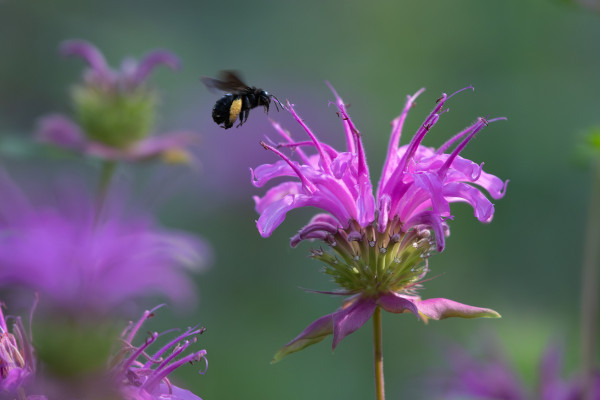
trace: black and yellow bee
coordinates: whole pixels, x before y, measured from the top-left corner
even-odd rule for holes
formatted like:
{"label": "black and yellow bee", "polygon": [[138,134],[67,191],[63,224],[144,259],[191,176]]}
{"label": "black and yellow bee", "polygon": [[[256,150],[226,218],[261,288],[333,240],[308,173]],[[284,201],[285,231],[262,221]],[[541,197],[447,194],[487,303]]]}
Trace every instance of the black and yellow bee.
{"label": "black and yellow bee", "polygon": [[239,122],[238,127],[245,123],[249,115],[250,110],[261,105],[265,108],[265,112],[268,113],[271,100],[274,99],[277,108],[278,100],[266,91],[262,89],[254,87],[250,87],[244,83],[236,72],[232,71],[221,71],[219,79],[215,79],[206,77],[201,78],[202,82],[210,89],[216,89],[227,92],[224,96],[217,101],[212,111],[212,117],[214,122],[226,129],[232,128],[234,123],[239,116]]}

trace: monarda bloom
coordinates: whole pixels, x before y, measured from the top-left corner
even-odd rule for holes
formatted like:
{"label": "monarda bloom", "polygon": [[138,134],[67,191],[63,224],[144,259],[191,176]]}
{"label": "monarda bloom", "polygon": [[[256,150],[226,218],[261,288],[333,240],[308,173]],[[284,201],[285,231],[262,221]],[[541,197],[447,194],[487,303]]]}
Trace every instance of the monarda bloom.
{"label": "monarda bloom", "polygon": [[62,55],[82,57],[89,65],[83,76],[83,82],[72,89],[72,97],[75,114],[75,122],[64,115],[54,114],[43,117],[40,121],[37,137],[42,141],[107,160],[118,161],[133,161],[161,157],[167,161],[185,161],[187,157],[186,147],[195,141],[195,135],[190,132],[173,132],[150,137],[156,117],[157,95],[145,82],[155,66],[164,65],[172,69],[178,69],[180,65],[178,58],[168,51],[158,50],[147,54],[139,63],[132,59],[125,59],[119,70],[111,69],[100,51],[90,43],[79,40],[71,40],[63,43],[60,48]]}
{"label": "monarda bloom", "polygon": [[26,387],[30,385],[34,381],[36,368],[36,360],[34,356],[34,351],[31,338],[26,331],[22,322],[21,317],[15,317],[12,325],[12,329],[9,328],[1,306],[0,307],[0,398],[5,399],[47,400],[45,396],[39,395],[28,395]]}
{"label": "monarda bloom", "polygon": [[[478,118],[476,122],[451,138],[437,149],[421,145],[422,140],[438,121],[450,96],[443,94],[408,144],[399,146],[403,123],[421,90],[409,97],[401,115],[393,121],[387,156],[375,195],[360,134],[348,115],[344,102],[334,91],[337,106],[344,128],[347,149],[341,152],[320,141],[289,104],[289,110],[308,136],[308,140],[296,141],[275,122],[274,127],[283,138],[282,144],[261,144],[281,159],[273,164],[263,164],[252,171],[252,183],[259,188],[274,178],[285,178],[283,182],[269,189],[263,197],[255,197],[256,209],[260,216],[256,224],[261,235],[266,238],[282,223],[288,211],[303,207],[315,207],[325,212],[318,214],[290,240],[292,247],[307,239],[319,240],[327,244],[331,251],[312,250],[312,257],[325,264],[324,272],[332,277],[342,290],[327,293],[349,296],[340,309],[317,320],[276,354],[274,361],[322,340],[333,333],[333,349],[346,336],[360,328],[371,316],[377,307],[393,313],[411,312],[423,320],[453,317],[499,317],[498,313],[490,309],[474,307],[441,298],[422,300],[417,293],[428,271],[428,259],[432,251],[443,251],[449,230],[450,202],[465,202],[471,205],[478,220],[486,223],[492,221],[494,206],[481,190],[484,189],[494,200],[503,197],[507,183],[483,171],[482,166],[459,156],[467,143],[494,119]],[[283,153],[290,148],[297,161]]]}
{"label": "monarda bloom", "polygon": [[156,332],[151,333],[141,345],[135,345],[134,340],[143,323],[154,315],[156,308],[145,312],[140,320],[131,324],[121,335],[122,348],[111,362],[111,379],[116,390],[123,400],[202,400],[189,391],[173,385],[168,378],[169,374],[184,364],[202,361],[206,364],[200,373],[204,374],[207,365],[206,350],[201,350],[186,354],[185,353],[192,344],[196,343],[198,335],[205,329],[197,326],[188,328],[157,350],[149,351],[157,339],[170,331],[160,334]]}
{"label": "monarda bloom", "polygon": [[38,292],[43,304],[73,315],[103,315],[114,312],[117,307],[130,306],[133,300],[159,294],[181,304],[195,301],[195,288],[189,278],[189,272],[201,269],[210,257],[209,247],[203,240],[193,234],[160,227],[150,215],[125,205],[129,201],[119,190],[107,197],[101,210],[93,196],[80,187],[64,186],[53,192],[47,190],[41,198],[25,195],[4,173],[0,174],[0,287],[7,289],[27,289]]}
{"label": "monarda bloom", "polygon": [[584,398],[583,380],[576,376],[565,380],[561,375],[563,367],[563,350],[557,346],[547,346],[539,365],[536,389],[528,388],[519,377],[518,371],[494,349],[485,349],[482,356],[477,358],[471,356],[464,349],[456,348],[449,352],[450,368],[443,373],[437,373],[430,387],[434,387],[436,392],[431,398],[451,400],[546,400],[600,400],[600,370],[597,369],[593,379],[594,394],[590,397]]}

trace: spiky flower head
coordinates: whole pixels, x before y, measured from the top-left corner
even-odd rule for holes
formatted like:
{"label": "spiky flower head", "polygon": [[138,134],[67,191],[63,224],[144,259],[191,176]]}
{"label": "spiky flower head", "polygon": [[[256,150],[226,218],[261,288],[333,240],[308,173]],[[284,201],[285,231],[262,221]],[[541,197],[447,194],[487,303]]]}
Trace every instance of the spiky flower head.
{"label": "spiky flower head", "polygon": [[27,395],[25,387],[32,382],[35,377],[36,367],[36,360],[30,332],[26,331],[20,316],[14,317],[14,321],[10,329],[8,325],[0,303],[0,398],[5,399],[11,399],[46,400],[46,397],[41,395]]}
{"label": "spiky flower head", "polygon": [[172,160],[174,154],[185,155],[185,147],[195,141],[193,132],[174,132],[155,137],[149,137],[155,124],[157,101],[157,92],[146,84],[147,79],[156,66],[164,65],[174,70],[180,69],[180,60],[170,52],[163,50],[157,50],[149,53],[138,62],[131,58],[125,58],[119,70],[110,68],[101,52],[90,43],[80,40],[68,40],[61,45],[60,50],[63,55],[81,57],[90,67],[84,71],[83,81],[72,89],[72,96],[76,123],[63,115],[55,114],[49,115],[41,119],[37,135],[41,140],[63,147],[106,159],[134,161],[159,156]]}
{"label": "spiky flower head", "polygon": [[[348,115],[344,102],[334,91],[338,113],[343,123],[347,150],[340,152],[320,141],[295,110],[293,105],[288,104],[289,111],[310,138],[305,141],[296,141],[277,123],[272,124],[283,139],[282,143],[261,144],[282,159],[274,164],[264,164],[251,171],[253,184],[260,188],[272,179],[284,177],[285,181],[269,189],[263,197],[255,197],[256,209],[260,216],[256,224],[261,235],[267,238],[283,221],[288,211],[304,207],[316,207],[326,212],[317,215],[290,240],[293,247],[304,240],[321,240],[331,251],[312,250],[312,256],[325,264],[324,271],[341,287],[340,291],[328,293],[350,296],[341,309],[316,321],[277,353],[275,360],[319,341],[330,334],[334,335],[333,348],[345,337],[358,329],[370,318],[377,306],[394,313],[412,312],[424,320],[452,317],[500,317],[494,310],[469,306],[446,299],[421,300],[417,292],[428,271],[428,259],[432,251],[443,251],[449,230],[447,220],[451,220],[450,203],[465,202],[471,205],[479,222],[491,222],[494,212],[493,205],[480,189],[484,189],[496,200],[504,195],[506,182],[483,171],[482,166],[459,156],[466,144],[488,124],[502,118],[489,119],[481,118],[436,149],[421,145],[424,137],[438,121],[450,96],[443,94],[409,143],[399,146],[403,124],[420,91],[409,97],[401,115],[393,121],[387,156],[375,197],[360,133]],[[300,161],[295,161],[283,153],[286,148],[292,149]],[[309,155],[304,148],[315,149],[315,154]]]}
{"label": "spiky flower head", "polygon": [[103,315],[120,307],[131,305],[132,300],[159,294],[183,304],[195,299],[195,290],[188,278],[188,272],[202,268],[210,256],[209,248],[203,240],[189,233],[162,228],[146,213],[126,206],[127,198],[124,192],[115,191],[108,197],[100,211],[97,201],[85,189],[72,185],[61,187],[51,195],[47,190],[41,199],[25,195],[4,172],[0,175],[0,286],[10,289],[23,288],[39,292],[42,303],[74,315]]}
{"label": "spiky flower head", "polygon": [[180,388],[172,384],[168,377],[174,370],[187,363],[204,362],[204,367],[198,373],[205,374],[207,365],[206,350],[201,350],[185,354],[189,347],[197,342],[197,336],[204,332],[205,328],[197,326],[188,328],[162,347],[152,353],[149,350],[158,338],[171,331],[160,334],[156,332],[152,332],[142,345],[134,345],[133,343],[143,323],[148,319],[154,316],[154,311],[161,306],[145,311],[140,320],[135,323],[131,323],[121,336],[122,348],[112,361],[111,374],[114,384],[123,400],[202,400],[197,396],[185,389]]}
{"label": "spiky flower head", "polygon": [[[563,349],[555,344],[547,347],[539,363],[536,390],[531,390],[521,379],[517,370],[501,355],[502,351],[492,346],[485,349],[481,357],[474,357],[461,348],[455,347],[449,353],[450,368],[443,372],[438,372],[434,377],[431,385],[436,393],[433,397],[437,399],[458,400],[532,400],[584,400],[584,388],[583,381],[577,374],[570,379],[564,379],[562,375],[563,363]],[[600,370],[596,370],[593,379],[594,394],[589,400],[600,400]]]}

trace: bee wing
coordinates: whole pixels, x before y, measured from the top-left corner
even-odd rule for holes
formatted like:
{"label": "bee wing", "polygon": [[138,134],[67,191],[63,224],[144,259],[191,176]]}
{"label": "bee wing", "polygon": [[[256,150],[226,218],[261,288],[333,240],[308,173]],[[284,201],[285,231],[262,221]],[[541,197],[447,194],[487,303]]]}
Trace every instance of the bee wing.
{"label": "bee wing", "polygon": [[230,89],[236,91],[243,91],[248,89],[248,85],[242,81],[241,74],[237,71],[230,70],[226,70],[220,72],[219,76],[222,81],[227,83]]}
{"label": "bee wing", "polygon": [[245,91],[248,87],[240,78],[237,72],[233,71],[222,71],[218,74],[220,79],[215,79],[207,77],[201,77],[202,82],[206,85],[209,90],[213,91],[215,89],[227,92],[238,93]]}

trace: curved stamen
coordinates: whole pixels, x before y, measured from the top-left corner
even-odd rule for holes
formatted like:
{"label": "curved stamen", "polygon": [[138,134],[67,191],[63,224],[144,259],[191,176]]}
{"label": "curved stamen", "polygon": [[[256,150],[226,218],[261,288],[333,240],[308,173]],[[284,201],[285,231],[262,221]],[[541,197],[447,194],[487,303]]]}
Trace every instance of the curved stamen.
{"label": "curved stamen", "polygon": [[473,93],[474,91],[474,87],[471,85],[470,85],[466,87],[458,90],[453,93],[449,96],[448,95],[447,99],[453,98],[452,97],[461,92],[470,89],[472,89]]}
{"label": "curved stamen", "polygon": [[122,363],[122,370],[119,375],[125,375],[127,370],[135,363],[137,359],[151,344],[155,342],[158,337],[159,336],[157,332],[153,332],[150,337],[146,339],[145,343],[136,349],[134,353]]}
{"label": "curved stamen", "polygon": [[192,327],[188,327],[186,331],[177,337],[175,338],[165,345],[152,356],[144,366],[144,368],[149,367],[152,363],[157,361],[163,353],[164,353],[168,350],[173,347],[179,342],[191,336],[201,334],[205,331],[205,328],[196,329],[200,326],[198,325]]}
{"label": "curved stamen", "polygon": [[305,177],[300,170],[296,164],[290,159],[282,153],[273,147],[267,144],[263,141],[259,142],[264,148],[273,152],[285,161],[292,169],[296,174],[301,181],[304,187],[309,193],[313,193],[316,189],[316,186]]}
{"label": "curved stamen", "polygon": [[172,363],[164,368],[155,370],[155,374],[146,382],[144,386],[151,388],[155,385],[159,384],[162,380],[166,378],[169,374],[182,365],[189,362],[198,361],[205,359],[206,365],[207,367],[207,361],[205,357],[207,353],[206,350],[200,350]]}
{"label": "curved stamen", "polygon": [[[281,143],[276,144],[276,148],[282,148],[280,147],[298,149],[298,151],[301,151],[300,147],[313,147],[315,146],[314,142],[310,141],[303,141],[299,142]],[[326,144],[322,143],[322,145],[325,150],[331,158],[336,158],[338,154],[337,151],[330,146]],[[310,164],[310,160],[308,159],[304,160],[306,164]]]}
{"label": "curved stamen", "polygon": [[438,175],[441,177],[445,176],[452,163],[458,155],[466,146],[469,141],[480,131],[486,126],[490,123],[500,120],[504,120],[507,119],[503,117],[495,118],[489,121],[482,117],[480,117],[476,123],[467,129],[467,131],[471,130],[467,137],[456,147],[448,158],[442,166],[438,171]]}
{"label": "curved stamen", "polygon": [[[142,316],[134,326],[131,321],[127,328],[122,332],[121,337],[125,342],[132,343],[133,339],[137,333],[144,322],[146,320],[154,316],[154,312],[165,305],[164,303],[144,312]],[[123,336],[127,335],[127,337]]]}
{"label": "curved stamen", "polygon": [[331,160],[328,155],[324,151],[321,144],[317,139],[315,135],[299,116],[295,111],[294,106],[295,105],[288,103],[289,110],[297,122],[302,126],[305,131],[309,136],[314,143],[321,158],[321,164],[324,170],[327,174],[331,174],[330,166]]}
{"label": "curved stamen", "polygon": [[407,96],[407,101],[402,112],[399,117],[395,118],[392,123],[392,132],[389,140],[388,147],[388,152],[385,165],[384,166],[384,175],[389,162],[395,155],[398,148],[401,137],[402,129],[407,116],[410,109],[412,108],[417,97],[425,91],[425,88],[422,88],[415,93],[415,94],[411,96]]}
{"label": "curved stamen", "polygon": [[[349,152],[354,153],[355,151],[353,132],[350,120],[344,117],[343,122],[345,133],[346,138],[347,148]],[[347,114],[344,102],[330,83],[331,82],[325,81],[326,84],[330,89],[333,93],[336,99],[336,103],[335,103],[338,108],[343,114],[347,115]]]}
{"label": "curved stamen", "polygon": [[[269,119],[269,120],[274,128],[279,134],[281,136],[290,144],[294,143],[294,142],[288,132],[283,129],[280,124],[275,121],[271,119]],[[308,158],[304,152],[303,150],[298,148],[297,153],[300,157],[304,163],[308,164],[309,162]]]}

